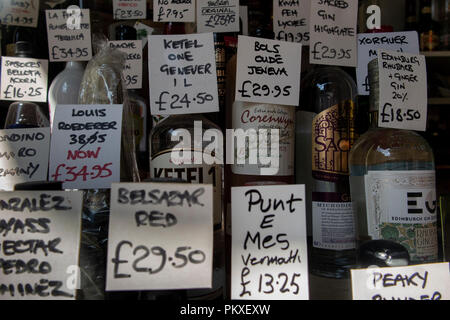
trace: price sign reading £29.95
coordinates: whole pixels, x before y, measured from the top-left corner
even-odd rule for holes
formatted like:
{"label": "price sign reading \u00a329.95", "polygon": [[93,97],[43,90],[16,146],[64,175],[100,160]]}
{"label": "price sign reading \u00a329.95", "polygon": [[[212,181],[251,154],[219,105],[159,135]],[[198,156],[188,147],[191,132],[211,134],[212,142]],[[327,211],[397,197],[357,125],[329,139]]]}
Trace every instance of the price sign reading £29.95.
{"label": "price sign reading \u00a329.95", "polygon": [[213,215],[213,194],[212,185],[196,184],[152,183],[113,183],[111,189],[111,210],[109,228],[106,289],[109,291],[128,290],[187,289],[194,288],[211,288],[212,284]]}
{"label": "price sign reading \u00a329.95", "polygon": [[162,115],[196,113],[219,112],[216,66],[213,33],[205,33],[201,34],[177,35],[149,35],[149,67],[150,105],[152,115]]}
{"label": "price sign reading \u00a329.95", "polygon": [[426,62],[424,56],[384,50],[379,49],[378,54],[379,84],[379,102],[380,100],[379,109],[378,126],[382,127],[422,131],[426,131],[427,109],[427,87]]}
{"label": "price sign reading \u00a329.95", "polygon": [[122,105],[57,105],[55,110],[50,151],[49,181],[63,181],[63,188],[69,189],[110,188],[111,183],[120,181],[120,160],[122,121]]}

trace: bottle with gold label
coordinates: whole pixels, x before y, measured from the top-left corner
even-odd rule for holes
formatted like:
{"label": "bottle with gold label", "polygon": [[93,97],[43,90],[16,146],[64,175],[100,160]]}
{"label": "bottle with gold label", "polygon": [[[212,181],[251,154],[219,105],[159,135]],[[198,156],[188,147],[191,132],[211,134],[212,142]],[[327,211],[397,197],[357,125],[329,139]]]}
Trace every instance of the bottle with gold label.
{"label": "bottle with gold label", "polygon": [[432,0],[420,0],[420,20],[419,24],[420,44],[420,51],[434,51],[439,49],[440,41],[440,27],[439,23],[433,20],[432,15]]}
{"label": "bottle with gold label", "polygon": [[351,193],[355,215],[357,242],[358,248],[376,240],[387,240],[402,246],[409,252],[410,264],[437,262],[438,256],[437,223],[437,212],[435,175],[433,151],[423,137],[413,131],[389,128],[378,128],[378,121],[379,89],[377,59],[369,62],[370,102],[372,128],[359,138],[351,150],[349,158]]}
{"label": "bottle with gold label", "polygon": [[348,158],[350,149],[357,137],[356,119],[357,113],[356,101],[357,89],[354,81],[347,73],[338,67],[322,66],[317,66],[303,79],[300,106],[296,116],[296,183],[306,184],[308,234],[310,261],[310,272],[317,276],[333,278],[347,278],[349,269],[355,264],[355,240],[352,207],[350,196],[349,181]]}

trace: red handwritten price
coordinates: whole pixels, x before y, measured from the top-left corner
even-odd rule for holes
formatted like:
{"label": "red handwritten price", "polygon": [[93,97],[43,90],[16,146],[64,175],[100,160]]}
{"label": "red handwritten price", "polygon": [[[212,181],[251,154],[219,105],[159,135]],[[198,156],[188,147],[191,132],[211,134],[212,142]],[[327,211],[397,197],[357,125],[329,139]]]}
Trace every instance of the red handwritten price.
{"label": "red handwritten price", "polygon": [[[89,166],[85,165],[80,167],[74,166],[67,166],[64,164],[60,164],[56,167],[55,172],[50,176],[56,181],[69,182],[73,182],[79,180],[85,181],[92,180],[110,177],[112,174],[112,170],[108,167],[112,166],[112,163],[106,163],[102,165],[97,165]],[[64,180],[59,179],[61,176],[65,176]]]}

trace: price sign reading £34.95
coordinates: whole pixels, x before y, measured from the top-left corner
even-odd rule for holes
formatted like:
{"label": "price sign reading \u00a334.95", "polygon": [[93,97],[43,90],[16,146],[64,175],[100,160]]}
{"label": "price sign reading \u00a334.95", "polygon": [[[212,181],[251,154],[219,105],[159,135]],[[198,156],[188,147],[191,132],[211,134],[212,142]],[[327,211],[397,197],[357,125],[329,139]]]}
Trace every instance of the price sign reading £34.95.
{"label": "price sign reading \u00a334.95", "polygon": [[47,100],[48,60],[44,60],[28,58],[14,57],[2,57],[1,82],[1,86],[0,99],[4,100],[19,101],[46,102]]}
{"label": "price sign reading \u00a334.95", "polygon": [[304,185],[290,185],[288,186],[268,186],[240,187],[232,188],[232,276],[231,291],[232,299],[291,300],[305,300],[309,298],[307,259],[307,251],[305,213],[305,192]]}
{"label": "price sign reading \u00a334.95", "polygon": [[64,10],[46,10],[46,16],[48,37],[49,57],[51,62],[66,61],[89,61],[92,57],[91,34],[89,9],[78,9],[77,8]]}
{"label": "price sign reading \u00a334.95", "polygon": [[278,41],[252,37],[243,36],[239,36],[238,41],[236,85],[236,100],[241,101],[290,105],[297,106],[299,102],[300,78],[301,44],[282,41]]}
{"label": "price sign reading \u00a334.95", "polygon": [[212,284],[213,215],[213,194],[212,185],[195,184],[149,183],[113,183],[111,189],[111,209],[109,229],[106,291],[135,290],[184,289],[195,288],[211,288]]}
{"label": "price sign reading \u00a334.95", "polygon": [[378,54],[379,84],[379,113],[378,126],[382,127],[422,131],[426,131],[427,109],[427,87],[426,62],[424,56],[384,50],[379,49]]}
{"label": "price sign reading \u00a334.95", "polygon": [[110,188],[111,183],[120,181],[120,152],[122,124],[122,105],[56,105],[52,131],[50,154],[49,175],[49,181],[62,181],[64,189]]}
{"label": "price sign reading \u00a334.95", "polygon": [[215,112],[219,111],[216,66],[213,33],[204,33],[202,34],[176,35],[152,35],[148,37],[149,69],[150,105],[152,115],[162,115],[196,113]]}

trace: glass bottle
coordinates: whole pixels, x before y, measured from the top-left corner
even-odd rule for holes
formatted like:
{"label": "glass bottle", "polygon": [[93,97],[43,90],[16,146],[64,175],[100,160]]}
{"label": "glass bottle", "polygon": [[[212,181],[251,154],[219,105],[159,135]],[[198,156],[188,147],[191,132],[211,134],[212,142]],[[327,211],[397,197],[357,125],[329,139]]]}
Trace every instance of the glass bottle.
{"label": "glass bottle", "polygon": [[419,24],[420,46],[420,51],[434,51],[439,49],[440,39],[439,32],[440,34],[440,26],[437,22],[432,19],[431,0],[421,0],[420,5],[420,20]]}
{"label": "glass bottle", "polygon": [[70,61],[66,63],[65,69],[56,76],[52,82],[49,88],[48,95],[49,111],[50,119],[50,124],[52,124],[55,110],[57,104],[77,104],[78,102],[79,91],[84,72],[84,63],[75,61]]}
{"label": "glass bottle", "polygon": [[417,13],[417,1],[415,0],[406,0],[405,3],[405,31],[413,31],[417,30],[417,24],[418,20]]}
{"label": "glass bottle", "polygon": [[351,191],[356,223],[357,245],[360,246],[370,240],[387,240],[395,242],[405,247],[408,251],[411,264],[436,262],[438,255],[437,230],[437,214],[434,159],[433,152],[424,138],[413,131],[388,128],[377,128],[378,120],[379,88],[377,59],[369,62],[371,129],[361,136],[355,144],[350,153]]}
{"label": "glass bottle", "polygon": [[350,149],[357,137],[357,110],[356,101],[357,91],[355,83],[349,75],[338,67],[322,66],[317,66],[302,80],[302,92],[299,111],[297,111],[296,162],[297,183],[306,183],[308,236],[310,259],[310,272],[318,276],[333,278],[348,278],[349,270],[355,263],[355,240],[349,182],[348,177],[348,156]]}
{"label": "glass bottle", "polygon": [[[155,126],[150,133],[150,175],[151,179],[171,179],[191,183],[213,184],[213,204],[214,208],[213,217],[214,225],[213,280],[213,289],[202,289],[188,290],[179,294],[185,294],[187,299],[203,300],[222,299],[223,295],[225,270],[224,269],[224,255],[222,205],[222,175],[223,167],[220,163],[212,164],[207,164],[204,160],[204,155],[203,151],[210,143],[202,139],[204,132],[211,129],[221,135],[221,131],[219,127],[202,115],[198,114],[191,114],[187,115],[172,115]],[[171,159],[171,154],[174,149],[179,144],[177,136],[187,130],[191,136],[192,142],[192,146],[188,147],[182,147],[184,152],[191,151],[191,156],[186,161],[190,163],[178,164]],[[197,137],[194,131],[195,125],[201,125],[201,136]],[[203,160],[201,164],[196,164],[193,160],[196,156]],[[159,299],[150,292],[147,293],[148,298]],[[201,150],[195,148],[195,146],[202,146]]]}

